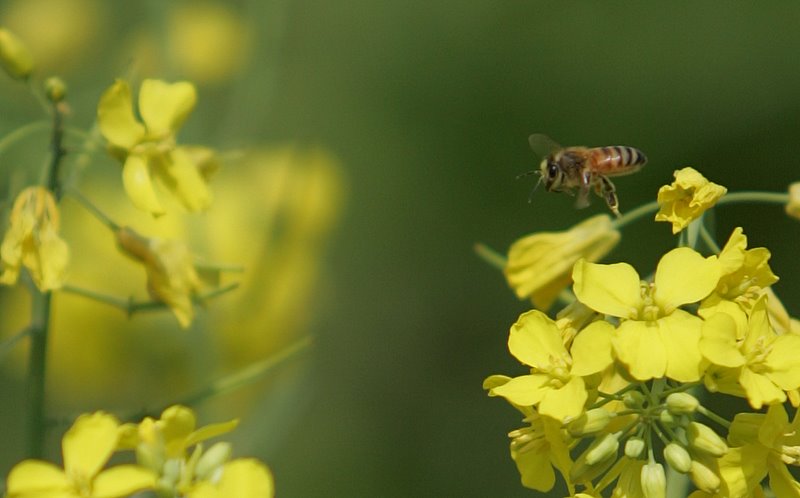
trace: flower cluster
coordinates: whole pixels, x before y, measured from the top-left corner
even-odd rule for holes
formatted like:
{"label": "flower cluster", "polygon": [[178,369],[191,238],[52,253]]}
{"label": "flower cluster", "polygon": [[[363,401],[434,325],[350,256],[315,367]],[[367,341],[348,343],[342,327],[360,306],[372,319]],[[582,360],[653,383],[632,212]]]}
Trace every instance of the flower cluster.
{"label": "flower cluster", "polygon": [[[570,303],[553,318],[536,309],[523,313],[509,331],[508,351],[529,370],[517,377],[492,375],[483,383],[490,396],[502,397],[523,414],[524,427],[511,432],[511,453],[526,487],[548,492],[555,484],[556,471],[563,477],[571,496],[665,497],[667,493],[666,466],[685,477],[682,490],[671,490],[672,495],[688,495],[690,483],[694,485],[693,497],[762,497],[767,476],[772,493],[780,497],[800,497],[800,485],[786,466],[800,466],[800,440],[797,415],[791,423],[782,403],[800,404],[800,333],[770,286],[778,280],[769,266],[770,252],[765,248],[749,248],[743,228],[736,228],[720,250],[703,223],[703,213],[720,201],[727,189],[711,183],[692,168],[676,171],[675,183],[662,187],[651,211],[659,210],[655,220],[671,222],[675,234],[690,226],[705,237],[688,237],[682,232],[678,247],[663,253],[652,274],[641,274],[628,263],[601,264],[597,262],[619,238],[618,229],[630,220],[620,219],[597,231],[586,231],[601,218],[595,217],[562,234],[532,234],[513,245],[506,264],[506,275],[520,297],[532,295],[534,304],[546,311],[557,296]],[[744,398],[754,411],[767,407],[767,413],[753,412],[737,413],[731,422],[711,409],[704,391]],[[561,255],[572,267],[561,272],[555,262],[541,267],[540,261],[557,261]],[[544,301],[536,299],[535,289],[558,288]],[[529,248],[527,269],[517,256],[521,243]],[[787,196],[783,200],[790,215],[795,209]],[[560,291],[572,281],[572,294]],[[705,240],[706,253],[699,251],[700,240]],[[561,244],[545,244],[551,239]]]}
{"label": "flower cluster", "polygon": [[[234,421],[195,428],[195,414],[188,408],[177,405],[166,409],[158,420],[147,417],[138,424],[122,424],[112,415],[102,412],[81,415],[63,437],[62,444],[64,468],[39,460],[26,460],[16,465],[7,476],[7,493],[10,498],[90,497],[122,498],[144,490],[151,490],[161,497],[212,498],[268,498],[274,495],[272,476],[267,468],[256,459],[230,459],[232,450],[230,443],[218,442],[204,450],[202,442],[233,430],[238,422]],[[104,469],[113,453],[135,450],[137,463],[117,465]]]}

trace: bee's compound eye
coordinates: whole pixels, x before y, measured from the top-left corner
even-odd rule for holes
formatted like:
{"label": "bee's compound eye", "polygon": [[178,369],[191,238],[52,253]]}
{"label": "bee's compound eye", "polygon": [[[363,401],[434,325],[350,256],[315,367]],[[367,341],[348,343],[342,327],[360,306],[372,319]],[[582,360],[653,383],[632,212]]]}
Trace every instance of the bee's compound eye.
{"label": "bee's compound eye", "polygon": [[547,168],[547,172],[548,178],[552,180],[555,179],[558,173],[558,168],[555,162],[549,162]]}

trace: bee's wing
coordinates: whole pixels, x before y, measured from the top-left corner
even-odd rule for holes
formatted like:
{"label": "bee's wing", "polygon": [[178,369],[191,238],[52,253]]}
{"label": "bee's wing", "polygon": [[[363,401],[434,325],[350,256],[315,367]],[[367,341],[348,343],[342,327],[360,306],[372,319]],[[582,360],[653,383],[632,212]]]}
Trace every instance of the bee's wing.
{"label": "bee's wing", "polygon": [[562,148],[560,145],[548,136],[543,134],[533,134],[529,136],[529,143],[534,152],[541,158],[543,158],[553,152]]}

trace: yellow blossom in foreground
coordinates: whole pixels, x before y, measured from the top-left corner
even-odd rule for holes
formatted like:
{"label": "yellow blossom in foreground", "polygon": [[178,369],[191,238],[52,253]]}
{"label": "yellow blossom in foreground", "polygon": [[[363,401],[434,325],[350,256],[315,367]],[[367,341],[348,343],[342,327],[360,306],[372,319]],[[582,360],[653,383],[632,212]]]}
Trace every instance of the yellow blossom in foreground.
{"label": "yellow blossom in foreground", "polygon": [[117,420],[112,416],[99,411],[93,414],[81,415],[63,437],[62,444],[64,471],[51,463],[35,460],[25,460],[14,467],[8,476],[7,491],[9,498],[113,498],[129,496],[134,492],[154,488],[156,476],[150,471],[135,465],[121,465],[100,471],[116,449],[119,434]]}
{"label": "yellow blossom in foreground", "polygon": [[719,199],[727,192],[726,188],[708,181],[705,177],[691,167],[687,167],[674,172],[675,181],[670,185],[663,186],[659,189],[657,200],[660,208],[655,217],[655,221],[664,221],[671,222],[673,235],[680,232],[692,221],[699,218],[704,212],[714,206]]}
{"label": "yellow blossom in foreground", "polygon": [[554,321],[538,310],[532,310],[520,316],[519,320],[512,326],[508,342],[510,352],[523,363],[532,367],[530,374],[514,378],[502,385],[492,388],[488,393],[493,396],[502,396],[514,404],[522,406],[537,406],[539,414],[561,421],[576,417],[583,411],[588,395],[583,377],[602,371],[612,364],[610,341],[612,325],[601,321],[592,323],[576,336],[569,351],[564,347],[560,330]]}
{"label": "yellow blossom in foreground", "polygon": [[200,280],[194,265],[194,259],[184,242],[154,238],[150,239],[143,237],[128,227],[124,227],[116,232],[117,243],[124,253],[143,264],[147,274],[147,289],[152,298],[164,303],[170,307],[183,329],[190,325],[194,316],[192,298],[200,288]]}
{"label": "yellow blossom in foreground", "polygon": [[719,265],[715,258],[704,258],[694,250],[687,248],[676,248],[664,255],[658,264],[653,284],[643,283],[634,268],[625,263],[606,265],[590,263],[582,260],[576,263],[573,273],[575,296],[582,302],[596,311],[622,319],[612,338],[615,355],[627,368],[628,372],[638,381],[666,376],[679,381],[688,382],[700,380],[702,357],[697,347],[700,337],[702,322],[700,318],[680,309],[682,305],[697,302],[705,297],[716,287],[719,276]]}
{"label": "yellow blossom in foreground", "polygon": [[509,250],[506,266],[504,272],[508,282],[520,299],[529,298],[538,309],[547,310],[553,303],[561,291],[569,285],[572,267],[577,260],[583,258],[591,262],[597,261],[610,252],[620,240],[620,234],[612,225],[611,218],[604,213],[587,219],[564,232],[543,232],[531,234],[516,241]]}
{"label": "yellow blossom in foreground", "polygon": [[12,285],[16,283],[22,266],[27,268],[36,286],[42,291],[56,289],[62,286],[69,257],[69,247],[59,236],[60,218],[59,211],[53,196],[47,189],[39,186],[25,188],[16,198],[11,213],[11,221],[0,248],[0,257],[2,261],[2,274],[0,274],[0,284]]}
{"label": "yellow blossom in foreground", "polygon": [[112,153],[123,161],[123,183],[127,194],[137,207],[154,215],[162,215],[165,211],[157,196],[153,182],[154,178],[179,198],[183,205],[191,211],[203,210],[210,205],[212,197],[207,185],[208,175],[202,166],[197,163],[189,148],[176,145],[176,134],[194,107],[196,100],[196,90],[190,82],[167,83],[163,81],[147,79],[142,82],[139,97],[139,109],[143,122],[139,122],[134,114],[130,87],[126,81],[118,80],[105,91],[100,100],[97,113],[100,131],[112,148]]}
{"label": "yellow blossom in foreground", "polygon": [[[569,451],[569,441],[561,427],[561,423],[553,419],[541,416],[531,407],[518,405],[510,403],[523,414],[524,420],[528,425],[522,428],[512,431],[508,434],[511,439],[510,448],[511,456],[515,463],[520,474],[523,486],[540,491],[546,492],[552,489],[555,483],[555,467],[566,480],[572,463]],[[494,375],[487,378],[483,384],[484,389],[491,390],[499,387],[509,382],[511,378],[506,376]]]}
{"label": "yellow blossom in foreground", "polygon": [[786,400],[785,391],[800,388],[800,364],[797,360],[800,356],[800,335],[790,334],[777,335],[769,324],[765,295],[757,301],[750,315],[746,335],[742,338],[738,337],[736,323],[727,313],[717,313],[707,318],[703,325],[699,348],[705,358],[712,364],[723,367],[738,369],[738,380],[753,408],[759,409],[766,404],[780,403]]}
{"label": "yellow blossom in foreground", "polygon": [[795,218],[800,219],[800,182],[794,182],[789,187],[789,195],[790,199],[785,208],[787,215]]}
{"label": "yellow blossom in foreground", "polygon": [[267,467],[257,460],[253,459],[237,459],[222,465],[221,474],[217,482],[202,481],[193,489],[186,494],[187,498],[270,498],[274,496],[274,483],[272,475]]}

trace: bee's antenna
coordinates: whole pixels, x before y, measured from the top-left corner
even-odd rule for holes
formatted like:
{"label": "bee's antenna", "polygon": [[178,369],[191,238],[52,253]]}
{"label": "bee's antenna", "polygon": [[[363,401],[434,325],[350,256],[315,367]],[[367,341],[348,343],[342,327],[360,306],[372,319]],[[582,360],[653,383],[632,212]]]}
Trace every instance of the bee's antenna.
{"label": "bee's antenna", "polygon": [[516,179],[523,178],[532,175],[540,175],[538,180],[531,191],[528,198],[528,203],[532,203],[533,196],[538,187],[542,182],[543,178],[540,170],[533,170],[517,175]]}

